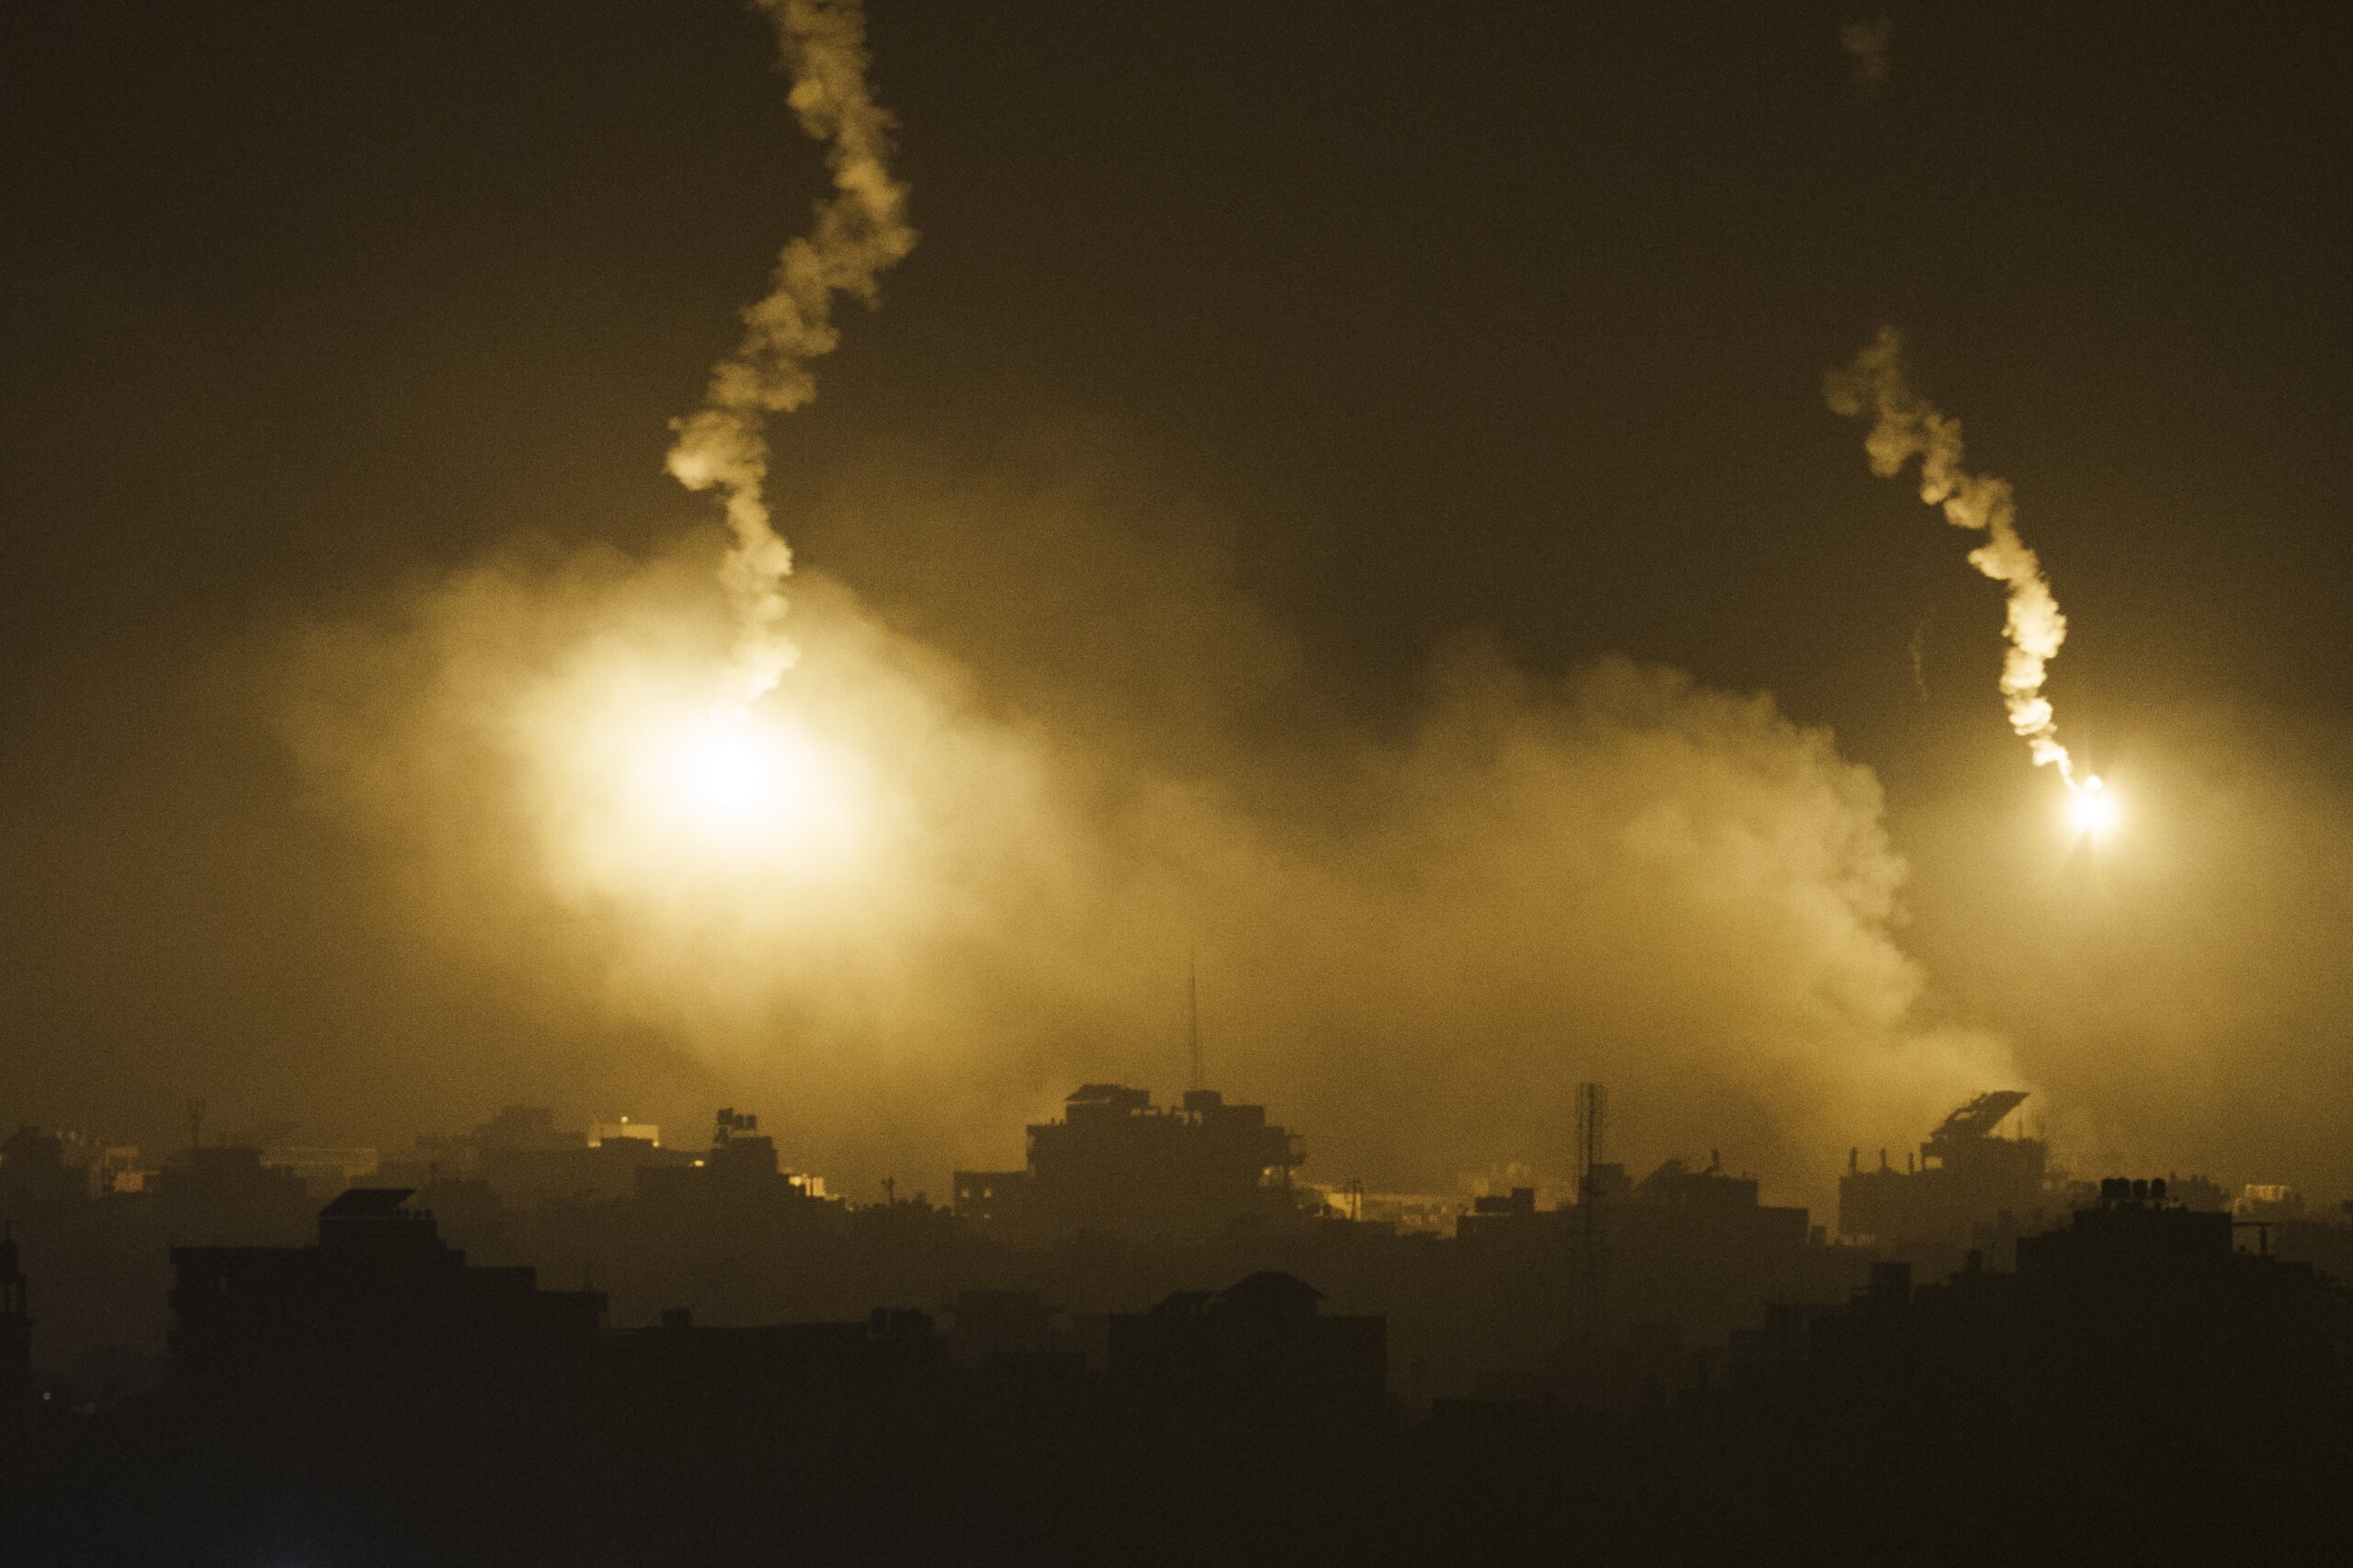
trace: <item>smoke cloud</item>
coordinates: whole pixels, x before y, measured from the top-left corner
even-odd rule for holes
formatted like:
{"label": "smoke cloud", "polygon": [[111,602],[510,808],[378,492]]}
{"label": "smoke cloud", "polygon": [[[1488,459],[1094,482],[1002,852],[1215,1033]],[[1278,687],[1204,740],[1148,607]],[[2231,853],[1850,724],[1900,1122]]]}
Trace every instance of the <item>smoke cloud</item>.
{"label": "smoke cloud", "polygon": [[1965,471],[1961,426],[1912,390],[1904,369],[1902,337],[1893,328],[1884,328],[1849,365],[1824,377],[1824,395],[1833,411],[1848,417],[1870,415],[1874,423],[1865,443],[1872,472],[1893,478],[1915,457],[1921,464],[1920,493],[1924,504],[1939,506],[1950,525],[1989,536],[1967,558],[1982,574],[2004,585],[2007,593],[2006,633],[2009,645],[1999,683],[2012,729],[2029,743],[2036,766],[2055,766],[2071,789],[2077,788],[2068,750],[2057,741],[2053,707],[2043,694],[2048,664],[2063,644],[2067,628],[2036,552],[2018,535],[2013,491],[2006,481]]}
{"label": "smoke cloud", "polygon": [[783,67],[791,74],[790,104],[807,135],[825,144],[835,194],[817,205],[812,232],[789,243],[779,258],[770,292],[745,312],[745,335],[734,353],[715,365],[702,410],[673,423],[677,437],[666,459],[667,471],[692,491],[719,490],[733,542],[719,572],[739,627],[724,683],[727,702],[746,706],[775,687],[796,655],[780,629],[788,608],[781,583],[792,571],[792,553],[775,525],[766,494],[769,458],[764,418],[800,408],[816,394],[811,362],[837,347],[833,303],[841,293],[875,304],[879,275],[912,251],[918,236],[905,219],[907,189],[890,170],[893,120],[870,93],[862,6],[856,0],[756,0],[777,27]]}
{"label": "smoke cloud", "polygon": [[[1138,542],[1114,565],[1102,518],[1075,514],[1047,531],[1097,539],[1087,577],[1132,586],[1068,609],[1065,646],[1127,643],[1123,668],[1063,660],[1046,688],[989,680],[819,574],[795,594],[809,654],[768,705],[841,765],[853,830],[817,851],[655,859],[611,796],[612,747],[581,741],[676,705],[728,631],[702,597],[703,556],[508,555],[307,634],[289,726],[319,802],[379,848],[380,874],[424,941],[576,1028],[667,1041],[779,1123],[793,1155],[844,1178],[1019,1162],[1019,1131],[1081,1081],[1181,1081],[1185,961],[1198,949],[1209,1078],[1307,1132],[1314,1176],[1443,1187],[1499,1159],[1565,1166],[1575,1084],[1611,1083],[1631,1160],[1710,1150],[1819,1202],[1837,1153],[1878,1128],[1917,1129],[2011,1070],[1993,1038],[1939,1023],[1897,937],[1904,866],[1887,840],[1876,778],[1763,698],[1711,690],[1674,671],[1611,660],[1540,679],[1472,642],[1440,660],[1403,733],[1360,732],[1326,717],[1307,756],[1245,737],[1245,713],[1319,709],[1265,618]],[[938,503],[967,538],[1017,533],[1065,501],[962,484]],[[1231,667],[1184,637],[1219,627]],[[896,516],[898,537],[928,538],[930,520]]]}

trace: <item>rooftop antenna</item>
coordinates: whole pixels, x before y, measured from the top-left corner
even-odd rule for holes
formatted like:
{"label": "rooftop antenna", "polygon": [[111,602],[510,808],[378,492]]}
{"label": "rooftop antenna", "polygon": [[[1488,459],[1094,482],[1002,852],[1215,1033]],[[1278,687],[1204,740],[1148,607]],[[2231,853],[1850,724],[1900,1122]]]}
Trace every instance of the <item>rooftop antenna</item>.
{"label": "rooftop antenna", "polygon": [[192,1148],[201,1148],[201,1130],[206,1109],[206,1101],[200,1097],[189,1097],[185,1104],[190,1128]]}
{"label": "rooftop antenna", "polygon": [[1188,1040],[1189,1059],[1189,1089],[1199,1090],[1204,1086],[1199,1017],[1197,956],[1194,949],[1188,949]]}
{"label": "rooftop antenna", "polygon": [[1597,1082],[1579,1085],[1576,1098],[1578,1174],[1579,1267],[1582,1301],[1577,1327],[1580,1339],[1587,1344],[1597,1343],[1604,1300],[1605,1245],[1600,1215],[1602,1152],[1607,1107],[1606,1088]]}

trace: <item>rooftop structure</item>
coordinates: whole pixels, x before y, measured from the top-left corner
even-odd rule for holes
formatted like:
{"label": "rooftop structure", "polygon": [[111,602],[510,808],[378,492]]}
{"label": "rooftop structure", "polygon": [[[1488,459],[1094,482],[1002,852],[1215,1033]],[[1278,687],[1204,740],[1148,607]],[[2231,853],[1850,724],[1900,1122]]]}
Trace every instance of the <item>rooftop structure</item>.
{"label": "rooftop structure", "polygon": [[1290,1175],[1305,1158],[1295,1135],[1267,1122],[1263,1106],[1227,1104],[1217,1090],[1188,1089],[1176,1108],[1154,1108],[1149,1090],[1108,1084],[1085,1085],[1066,1098],[1063,1119],[1028,1128],[1028,1165],[1019,1171],[964,1171],[954,1174],[955,1211],[983,1230],[1022,1242],[1084,1233],[1199,1238],[1244,1228],[1297,1223],[1302,1210]]}
{"label": "rooftop structure", "polygon": [[641,1203],[659,1209],[708,1208],[716,1205],[740,1210],[813,1210],[831,1206],[821,1178],[783,1169],[773,1139],[759,1131],[756,1114],[723,1108],[717,1112],[712,1143],[702,1156],[689,1160],[673,1151],[659,1150],[650,1140],[615,1138],[606,1142],[599,1151],[616,1158],[635,1158],[635,1194]]}
{"label": "rooftop structure", "polygon": [[1949,1114],[1900,1172],[1889,1166],[1884,1150],[1873,1170],[1861,1167],[1859,1150],[1850,1152],[1849,1169],[1840,1182],[1839,1230],[1844,1236],[1884,1246],[1964,1249],[1975,1244],[1978,1231],[2009,1219],[2015,1225],[2064,1206],[2061,1196],[2049,1190],[2048,1146],[2038,1138],[1997,1136],[1999,1127],[2028,1096],[2023,1091],[2005,1090],[1982,1094]]}
{"label": "rooftop structure", "polygon": [[2153,1288],[2197,1278],[2214,1269],[2231,1267],[2234,1252],[2232,1216],[2226,1211],[2191,1210],[2169,1199],[2166,1180],[2112,1178],[2101,1182],[2098,1204],[2074,1211],[2066,1227],[2018,1240],[2018,1272],[2021,1281]]}

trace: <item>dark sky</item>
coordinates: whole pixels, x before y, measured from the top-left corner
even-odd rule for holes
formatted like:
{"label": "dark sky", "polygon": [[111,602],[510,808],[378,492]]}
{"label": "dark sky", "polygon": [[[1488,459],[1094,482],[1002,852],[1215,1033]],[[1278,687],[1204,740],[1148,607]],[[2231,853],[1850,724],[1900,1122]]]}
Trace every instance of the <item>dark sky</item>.
{"label": "dark sky", "polygon": [[[2345,608],[2353,550],[2340,497],[2353,368],[2350,21],[2342,6],[1895,6],[1887,80],[1863,85],[1836,37],[1851,7],[1306,5],[876,4],[870,39],[924,241],[823,368],[821,399],[776,430],[785,527],[804,560],[973,671],[991,711],[1061,723],[1087,700],[1177,704],[1197,676],[1181,634],[1095,699],[1074,694],[1054,606],[1097,591],[1065,535],[994,515],[979,542],[893,523],[879,494],[1085,490],[1106,517],[1273,626],[1300,671],[1276,698],[1213,702],[1237,751],[1312,749],[1325,722],[1387,736],[1416,723],[1432,657],[1476,634],[1540,680],[1616,653],[1776,700],[1885,785],[1887,831],[1914,868],[1902,937],[1945,1015],[2014,1039],[2032,1081],[2139,1154],[2262,1168],[2274,1141],[2301,1180],[2353,1180],[2319,1153],[2342,1132],[2305,1102],[2343,1082],[2336,987],[2275,939],[2337,947],[2336,816],[2353,689]],[[652,552],[709,519],[659,469],[665,438],[820,187],[821,163],[790,119],[765,24],[733,4],[267,4],[190,8],[36,0],[0,11],[0,1113],[161,1131],[181,1094],[385,1142],[562,1081],[553,1047],[481,1069],[392,1042],[531,1028],[495,976],[443,965],[370,889],[369,849],[316,809],[240,672],[276,639],[530,535]],[[2101,764],[2139,757],[2149,802],[2233,817],[2143,835],[2215,874],[2166,884],[2167,926],[2020,930],[2041,909],[1981,885],[2046,789],[2000,722],[1998,597],[1904,485],[1873,480],[1818,383],[1885,322],[1906,332],[1915,380],[1965,426],[1973,464],[2008,478],[2075,631],[2052,680],[2063,732]],[[2138,1091],[2135,1031],[2107,1008],[2221,933],[2248,951],[2213,979],[2211,1066]],[[687,1040],[614,1036],[672,1064],[675,1104],[733,1087]],[[2224,1078],[2237,1085],[2221,1132],[2193,1105]]]}

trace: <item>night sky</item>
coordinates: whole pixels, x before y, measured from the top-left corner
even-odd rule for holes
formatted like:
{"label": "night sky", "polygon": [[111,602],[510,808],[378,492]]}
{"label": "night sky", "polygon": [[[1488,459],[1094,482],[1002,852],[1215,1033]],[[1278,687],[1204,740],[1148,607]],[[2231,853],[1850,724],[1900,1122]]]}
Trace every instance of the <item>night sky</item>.
{"label": "night sky", "polygon": [[[770,427],[802,662],[778,696],[841,715],[896,813],[888,866],[801,882],[667,880],[536,845],[578,815],[501,726],[587,645],[623,660],[718,608],[714,508],[664,475],[663,452],[824,183],[760,17],[736,4],[74,4],[0,13],[0,1113],[165,1143],[190,1094],[226,1128],[299,1121],[303,1142],[397,1144],[520,1100],[658,1119],[685,1142],[718,1103],[756,1106],[796,1161],[849,1184],[1019,1160],[1020,1130],[1083,1080],[1181,1086],[1183,968],[1197,951],[1212,1080],[1306,1134],[1311,1178],[1441,1187],[1505,1161],[1564,1169],[1574,1084],[1610,1082],[1630,1163],[1722,1151],[1788,1197],[1817,1199],[1851,1145],[1906,1147],[1967,1093],[2024,1086],[2059,1155],[2353,1191],[2343,1093],[2353,1072],[2353,664],[2345,657],[2353,546],[2339,490],[2353,398],[2351,20],[2341,7],[1892,6],[1885,78],[1865,82],[1839,31],[1876,7],[872,3],[870,44],[922,241],[820,366],[817,402]],[[2003,722],[2000,596],[1908,482],[1876,479],[1820,383],[1886,324],[1904,331],[1915,384],[1964,426],[1972,467],[2008,479],[2072,630],[2051,676],[2061,732],[2126,802],[2111,839],[2070,841],[2059,788]]]}

